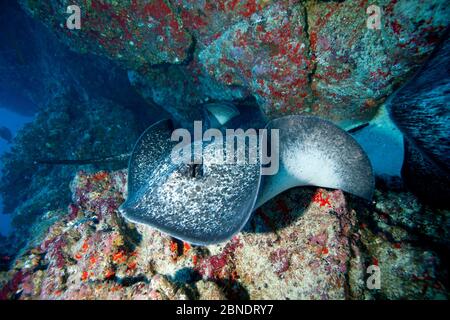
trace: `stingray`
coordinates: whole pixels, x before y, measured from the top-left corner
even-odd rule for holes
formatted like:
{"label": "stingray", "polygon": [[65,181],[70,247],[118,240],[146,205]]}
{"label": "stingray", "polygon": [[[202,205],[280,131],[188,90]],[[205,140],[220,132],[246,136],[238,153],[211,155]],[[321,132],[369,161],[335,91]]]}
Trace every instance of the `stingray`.
{"label": "stingray", "polygon": [[262,191],[258,198],[256,206],[260,206],[278,194],[293,187],[304,186],[314,186],[335,189],[339,189],[369,201],[372,199],[374,188],[374,178],[371,164],[366,154],[356,141],[345,131],[328,121],[312,116],[299,116],[293,115],[276,119],[270,122],[266,128],[279,130],[279,149],[280,167],[277,175],[270,175],[265,177]]}
{"label": "stingray", "polygon": [[174,128],[170,120],[164,120],[155,124],[145,131],[136,144],[129,162],[128,183],[128,197],[125,203],[119,209],[125,218],[133,222],[146,224],[156,228],[174,237],[191,243],[204,245],[222,242],[229,239],[243,228],[249,218],[255,203],[261,179],[259,162],[236,165],[224,163],[216,163],[216,151],[225,149],[223,142],[212,142],[194,141],[189,147],[195,148],[195,144],[200,144],[203,149],[203,164],[190,163],[186,161],[173,161],[172,151],[177,143],[170,139]]}
{"label": "stingray", "polygon": [[205,114],[204,118],[208,120],[207,127],[215,128],[219,128],[223,126],[227,123],[232,119],[237,117],[241,114],[238,109],[234,104],[230,103],[211,103],[204,105],[203,109]]}
{"label": "stingray", "polygon": [[[269,176],[262,176],[261,162],[240,164],[214,163],[215,151],[226,148],[221,141],[207,142],[195,141],[189,146],[195,149],[195,144],[200,144],[204,147],[203,164],[181,162],[174,164],[172,151],[177,142],[171,141],[171,135],[174,128],[170,120],[160,121],[145,131],[136,143],[129,162],[128,198],[119,210],[126,219],[154,227],[176,238],[198,245],[216,244],[228,240],[245,226],[255,208],[261,205],[283,191],[296,186],[317,186],[344,190],[367,200],[372,198],[374,183],[373,173],[369,160],[359,145],[349,134],[332,123],[316,117],[302,116],[287,116],[270,122],[265,129],[279,129],[279,139],[276,146],[280,156],[280,167],[277,174]],[[226,111],[220,117],[222,124],[226,124],[237,113]],[[244,144],[248,150],[250,144]],[[267,137],[267,141],[273,141]]]}
{"label": "stingray", "polygon": [[[225,134],[225,141],[211,137],[210,141],[198,140],[188,143],[182,150],[189,150],[194,154],[202,149],[203,161],[199,163],[195,161],[195,157],[178,154],[173,153],[179,142],[171,139],[176,128],[171,120],[162,120],[150,126],[138,139],[131,153],[99,159],[69,160],[42,159],[37,161],[42,164],[82,164],[128,160],[128,197],[119,209],[124,218],[132,222],[150,226],[178,239],[197,245],[217,244],[228,240],[244,228],[254,210],[285,190],[300,186],[315,186],[342,190],[368,201],[372,199],[374,188],[374,176],[370,161],[364,151],[349,133],[330,122],[313,116],[290,115],[267,122],[261,111],[248,108],[239,109],[230,104],[204,105],[205,129],[214,129],[219,134]],[[217,154],[228,154],[226,142],[229,136],[226,131],[231,128],[263,128],[270,134],[258,136],[257,162],[230,163],[217,161]],[[262,160],[269,150],[279,155],[278,170],[268,175],[263,174],[266,164]],[[244,139],[244,153],[250,158],[249,153],[256,148]],[[233,139],[241,135],[246,138],[245,132],[235,133]],[[364,130],[366,125],[362,125],[350,131]],[[278,134],[278,139],[272,140],[272,130]]]}
{"label": "stingray", "polygon": [[450,99],[450,40],[447,32],[445,39],[435,50],[430,58],[408,83],[396,92],[389,103],[390,115],[396,125],[403,132],[405,154],[401,173],[406,186],[424,202],[437,206],[448,207],[448,200],[450,196],[450,109],[449,105]]}

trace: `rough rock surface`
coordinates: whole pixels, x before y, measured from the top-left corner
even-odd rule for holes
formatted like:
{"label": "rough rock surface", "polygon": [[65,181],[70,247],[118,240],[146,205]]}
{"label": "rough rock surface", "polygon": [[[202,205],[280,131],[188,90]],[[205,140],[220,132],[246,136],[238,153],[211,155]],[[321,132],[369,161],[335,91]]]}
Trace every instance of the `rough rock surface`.
{"label": "rough rock surface", "polygon": [[11,108],[16,112],[31,115],[41,108],[45,108],[56,97],[70,93],[86,100],[90,98],[105,98],[132,110],[139,110],[143,117],[155,111],[155,107],[150,105],[135,92],[129,82],[126,71],[119,68],[113,61],[91,54],[81,54],[73,52],[58,40],[54,33],[39,21],[28,16],[15,1],[1,1],[0,6],[0,27],[3,32],[0,33],[0,107]]}
{"label": "rough rock surface", "polygon": [[[2,177],[0,183],[0,191],[3,197],[4,211],[13,215],[13,225],[20,229],[21,235],[28,234],[28,229],[35,219],[49,209],[64,207],[70,198],[69,184],[81,166],[74,165],[50,165],[38,161],[98,159],[130,152],[141,131],[145,128],[132,112],[109,100],[101,99],[93,99],[89,101],[80,100],[70,95],[65,95],[58,98],[54,98],[48,106],[39,111],[35,120],[19,132],[10,151],[2,155]],[[83,166],[84,170],[116,169],[123,168],[126,164],[126,160],[121,162],[101,163]]]}
{"label": "rough rock surface", "polygon": [[129,78],[130,82],[143,98],[162,107],[170,113],[171,117],[180,123],[183,127],[188,128],[193,125],[193,121],[203,119],[202,109],[198,105],[211,101],[231,101],[245,98],[247,95],[245,91],[240,88],[231,88],[225,85],[212,81],[201,73],[198,63],[192,61],[188,66],[170,65],[166,65],[150,69],[143,75],[137,72],[129,71]]}
{"label": "rough rock surface", "polygon": [[[0,190],[5,206],[3,212],[14,215],[14,224],[22,228],[21,232],[26,231],[33,222],[35,217],[43,214],[46,208],[56,208],[66,203],[70,196],[67,186],[80,168],[75,166],[57,167],[37,165],[35,161],[43,159],[89,159],[120,154],[131,150],[135,140],[144,129],[155,120],[166,115],[157,106],[148,104],[130,85],[126,71],[119,68],[113,61],[91,54],[81,54],[70,51],[45,25],[25,13],[16,1],[1,1],[0,6],[0,54],[0,107],[11,108],[14,112],[36,115],[36,120],[20,133],[15,141],[10,153],[1,158],[3,175],[0,180]],[[108,164],[98,164],[94,170],[123,168],[126,164],[125,160],[120,166]],[[25,239],[18,237],[12,241],[14,247]]]}
{"label": "rough rock surface", "polygon": [[311,49],[315,63],[311,86],[315,97],[312,110],[318,114],[325,113],[332,119],[339,120],[357,119],[366,120],[376,112],[378,106],[406,79],[410,76],[431,52],[448,25],[450,10],[445,1],[384,0],[375,2],[381,9],[381,30],[371,30],[366,27],[367,16],[366,9],[372,2],[365,0],[355,0],[338,3],[334,2],[317,1],[308,4],[308,20]]}
{"label": "rough rock surface", "polygon": [[[54,0],[43,2],[21,0],[23,7],[34,16],[43,21],[66,43],[74,50],[93,52],[111,59],[131,70],[135,74],[132,78],[146,98],[173,112],[178,120],[182,123],[196,118],[195,106],[206,99],[229,100],[249,95],[255,96],[260,107],[271,117],[296,113],[312,113],[334,121],[344,126],[368,120],[375,114],[379,106],[395,88],[406,80],[426,58],[443,34],[450,18],[450,8],[445,0],[418,1],[400,0],[383,0],[377,2],[381,9],[381,30],[368,29],[366,23],[369,16],[366,11],[371,3],[366,0],[328,1],[272,0],[215,0],[195,1],[165,0],[138,0],[116,1],[98,0],[80,1]],[[64,27],[68,14],[64,14],[67,4],[79,4],[82,11],[82,29],[71,31]],[[223,88],[218,96],[211,88]]]}
{"label": "rough rock surface", "polygon": [[[376,194],[377,206],[372,208],[337,191],[309,188],[297,188],[278,196],[256,212],[244,231],[225,244],[203,247],[192,246],[174,239],[148,227],[130,224],[123,220],[117,210],[126,195],[126,171],[107,172],[101,171],[94,174],[79,173],[71,184],[72,202],[66,210],[49,211],[42,221],[47,221],[46,226],[35,230],[34,237],[11,264],[11,270],[0,273],[3,288],[0,292],[1,299],[259,299],[425,299],[448,298],[448,244],[428,234],[438,235],[437,229],[448,229],[450,213],[446,211],[433,212],[433,219],[411,225],[410,220],[420,215],[420,211],[429,209],[421,207],[412,195],[401,189],[387,189],[381,186]],[[366,285],[368,275],[366,270],[369,265],[379,266],[381,273],[381,289],[368,289]]]}
{"label": "rough rock surface", "polygon": [[[192,38],[182,25],[178,17],[169,3],[163,0],[156,0],[144,1],[140,0],[114,1],[99,0],[75,1],[60,0],[41,2],[30,1],[24,0],[24,5],[53,29],[58,31],[59,37],[72,48],[79,51],[97,53],[119,61],[131,69],[137,69],[149,65],[164,63],[180,63],[188,59],[190,48],[192,44]],[[65,23],[70,14],[66,14],[67,7],[76,4],[83,8],[83,16],[81,32],[77,30],[73,31],[65,28]]]}

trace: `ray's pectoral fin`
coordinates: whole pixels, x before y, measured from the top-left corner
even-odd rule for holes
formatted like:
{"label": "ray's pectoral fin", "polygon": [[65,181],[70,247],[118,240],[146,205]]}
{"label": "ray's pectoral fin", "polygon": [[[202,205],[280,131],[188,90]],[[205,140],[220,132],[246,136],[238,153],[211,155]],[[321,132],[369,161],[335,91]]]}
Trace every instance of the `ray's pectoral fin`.
{"label": "ray's pectoral fin", "polygon": [[332,123],[316,117],[294,115],[276,119],[267,124],[267,129],[279,129],[279,171],[274,175],[264,176],[263,185],[255,207],[260,206],[278,194],[288,189],[298,186],[315,186],[335,189],[339,189],[367,200],[371,200],[374,190],[374,177],[371,164],[366,154],[352,136]]}
{"label": "ray's pectoral fin", "polygon": [[[176,147],[179,141],[172,141],[173,130],[170,121],[160,121],[145,131],[136,144],[129,165],[128,197],[126,201],[119,209],[123,216],[130,221],[147,225],[155,228],[178,239],[199,245],[205,245],[223,242],[228,240],[243,228],[251,215],[260,185],[261,167],[258,161],[241,165],[231,165],[218,159],[218,150],[224,150],[227,142],[218,139],[213,142],[189,139],[186,149],[187,157],[177,157]],[[191,160],[190,151],[195,151],[198,147],[201,154],[201,164]],[[245,145],[245,152],[250,147]]]}
{"label": "ray's pectoral fin", "polygon": [[450,110],[449,106],[450,96],[450,39],[449,35],[450,29],[447,29],[446,36],[443,37],[443,42],[438,45],[428,61],[424,64],[419,72],[406,84],[395,93],[388,105],[391,117],[404,136],[405,155],[401,173],[403,180],[410,191],[416,195],[422,202],[437,208],[449,208],[448,199],[450,195]]}
{"label": "ray's pectoral fin", "polygon": [[171,135],[174,128],[173,124],[171,120],[165,119],[167,120],[162,120],[149,127],[140,137],[137,141],[132,152],[132,154],[129,160],[128,185],[128,193],[132,194],[136,192],[151,180],[151,173],[150,168],[154,168],[158,165],[161,158],[165,156],[173,147],[177,143],[170,140]]}
{"label": "ray's pectoral fin", "polygon": [[146,218],[140,214],[138,209],[145,196],[144,192],[148,187],[152,179],[153,168],[157,168],[161,165],[160,161],[173,148],[174,142],[170,141],[171,134],[174,128],[173,124],[171,120],[161,120],[148,128],[140,137],[135,144],[132,154],[129,159],[128,172],[128,196],[126,201],[121,205],[120,210],[123,215],[128,219],[134,222],[143,222]]}
{"label": "ray's pectoral fin", "polygon": [[214,128],[218,128],[224,125],[232,119],[236,117],[240,114],[239,110],[233,104],[224,102],[222,103],[210,103],[205,105],[204,107],[206,114],[205,118],[209,121],[210,125],[209,126]]}

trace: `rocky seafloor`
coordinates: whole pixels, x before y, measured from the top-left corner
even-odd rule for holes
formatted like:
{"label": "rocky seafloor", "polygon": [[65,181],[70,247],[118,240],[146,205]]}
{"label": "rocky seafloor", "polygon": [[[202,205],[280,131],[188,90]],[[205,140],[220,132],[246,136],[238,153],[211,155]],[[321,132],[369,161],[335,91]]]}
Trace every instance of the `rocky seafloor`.
{"label": "rocky seafloor", "polygon": [[[167,0],[88,1],[56,0],[43,1],[22,0],[0,2],[0,67],[0,103],[31,101],[38,111],[36,119],[15,138],[11,151],[3,156],[0,190],[5,202],[5,210],[11,214],[15,231],[9,238],[0,237],[0,299],[414,299],[447,299],[449,290],[449,210],[431,208],[418,201],[402,184],[399,178],[379,178],[373,206],[338,191],[310,188],[297,188],[280,195],[255,212],[244,230],[229,242],[219,246],[197,247],[181,242],[152,229],[125,222],[116,210],[126,197],[126,162],[60,166],[48,164],[44,161],[100,158],[130,152],[135,141],[145,128],[159,118],[170,116],[180,124],[188,126],[202,115],[202,104],[209,102],[248,103],[265,112],[269,119],[289,114],[313,114],[332,121],[344,128],[371,120],[385,101],[418,70],[444,36],[450,20],[450,7],[446,0],[413,1],[409,0],[377,0],[383,11],[381,30],[370,30],[366,27],[368,0],[327,1],[315,0],[209,0],[189,1]],[[79,4],[82,11],[82,30],[64,29],[65,9],[69,4]],[[380,289],[368,289],[369,265],[380,269]]]}
{"label": "rocky seafloor", "polygon": [[[127,195],[127,171],[101,172],[93,173],[79,172],[71,184],[72,200],[64,210],[49,210],[34,227],[32,238],[9,265],[10,269],[0,272],[0,299],[448,299],[448,235],[450,214],[449,210],[433,210],[420,204],[414,196],[403,189],[400,181],[379,181],[373,206],[338,191],[312,188],[296,188],[284,193],[257,210],[242,232],[226,243],[202,247],[184,243],[146,226],[132,224],[124,221],[117,209]],[[380,288],[372,288],[366,284],[371,274],[366,269],[372,265],[378,266],[380,271]]]}

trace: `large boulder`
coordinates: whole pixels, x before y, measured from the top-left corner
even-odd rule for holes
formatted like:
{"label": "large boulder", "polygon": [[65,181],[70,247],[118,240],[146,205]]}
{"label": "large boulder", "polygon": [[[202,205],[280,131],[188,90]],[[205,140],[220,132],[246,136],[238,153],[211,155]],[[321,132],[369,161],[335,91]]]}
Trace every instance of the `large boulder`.
{"label": "large boulder", "polygon": [[105,99],[94,99],[87,102],[74,97],[66,95],[53,99],[51,104],[39,111],[34,121],[23,128],[18,134],[10,151],[2,155],[2,176],[0,182],[0,189],[3,199],[5,212],[13,215],[13,225],[26,235],[36,218],[44,214],[47,209],[65,206],[70,196],[69,184],[76,172],[82,168],[94,170],[104,169],[117,169],[126,167],[127,161],[117,162],[76,165],[61,165],[45,164],[49,161],[100,159],[131,152],[133,145],[143,129],[141,124],[132,112],[117,104]]}
{"label": "large boulder", "polygon": [[45,108],[55,97],[70,93],[85,99],[102,97],[141,113],[143,118],[154,112],[154,106],[150,105],[135,92],[129,83],[126,70],[121,69],[113,61],[91,54],[81,54],[73,52],[57,39],[56,34],[39,21],[28,16],[15,1],[2,1],[0,5],[0,64],[0,106],[20,113],[29,115],[33,114],[40,108]]}
{"label": "large boulder", "polygon": [[[307,1],[285,0],[280,1],[254,0],[239,1],[231,0],[181,1],[158,0],[108,1],[94,0],[80,3],[82,14],[82,30],[68,30],[65,26],[65,9],[71,2],[64,0],[53,0],[46,3],[22,0],[23,7],[52,28],[58,36],[74,50],[81,52],[89,51],[110,58],[133,71],[132,78],[149,101],[154,101],[174,114],[180,122],[191,120],[198,111],[186,112],[187,108],[195,109],[204,99],[227,100],[249,95],[255,96],[261,108],[271,117],[296,113],[309,113],[318,115],[345,126],[371,119],[382,102],[392,93],[395,88],[406,80],[428,56],[448,25],[450,10],[445,0],[420,1],[396,0],[385,0],[377,2],[381,9],[381,30],[369,29],[367,25],[369,1],[363,0],[329,1],[311,0]],[[225,92],[217,97],[210,88]]]}
{"label": "large boulder", "polygon": [[430,54],[445,31],[450,17],[450,9],[445,1],[424,1],[390,0],[378,1],[377,5],[381,8],[381,29],[368,29],[366,25],[368,17],[366,10],[371,3],[365,0],[352,0],[340,2],[311,1],[307,3],[309,34],[314,64],[311,86],[315,98],[311,107],[313,112],[319,115],[323,114],[336,121],[365,121],[375,114],[379,106],[389,95],[412,75]]}
{"label": "large boulder", "polygon": [[[152,0],[148,1],[140,0],[115,1],[91,0],[83,3],[79,1],[59,0],[46,1],[45,3],[23,0],[22,3],[27,10],[40,19],[57,32],[58,36],[73,49],[78,51],[96,53],[119,61],[124,65],[132,69],[144,68],[148,65],[164,63],[180,63],[188,59],[193,37],[184,29],[178,15],[174,13],[172,4],[164,0]],[[66,19],[71,15],[66,13],[67,7],[77,3],[82,9],[82,30],[69,30],[66,26]]]}

